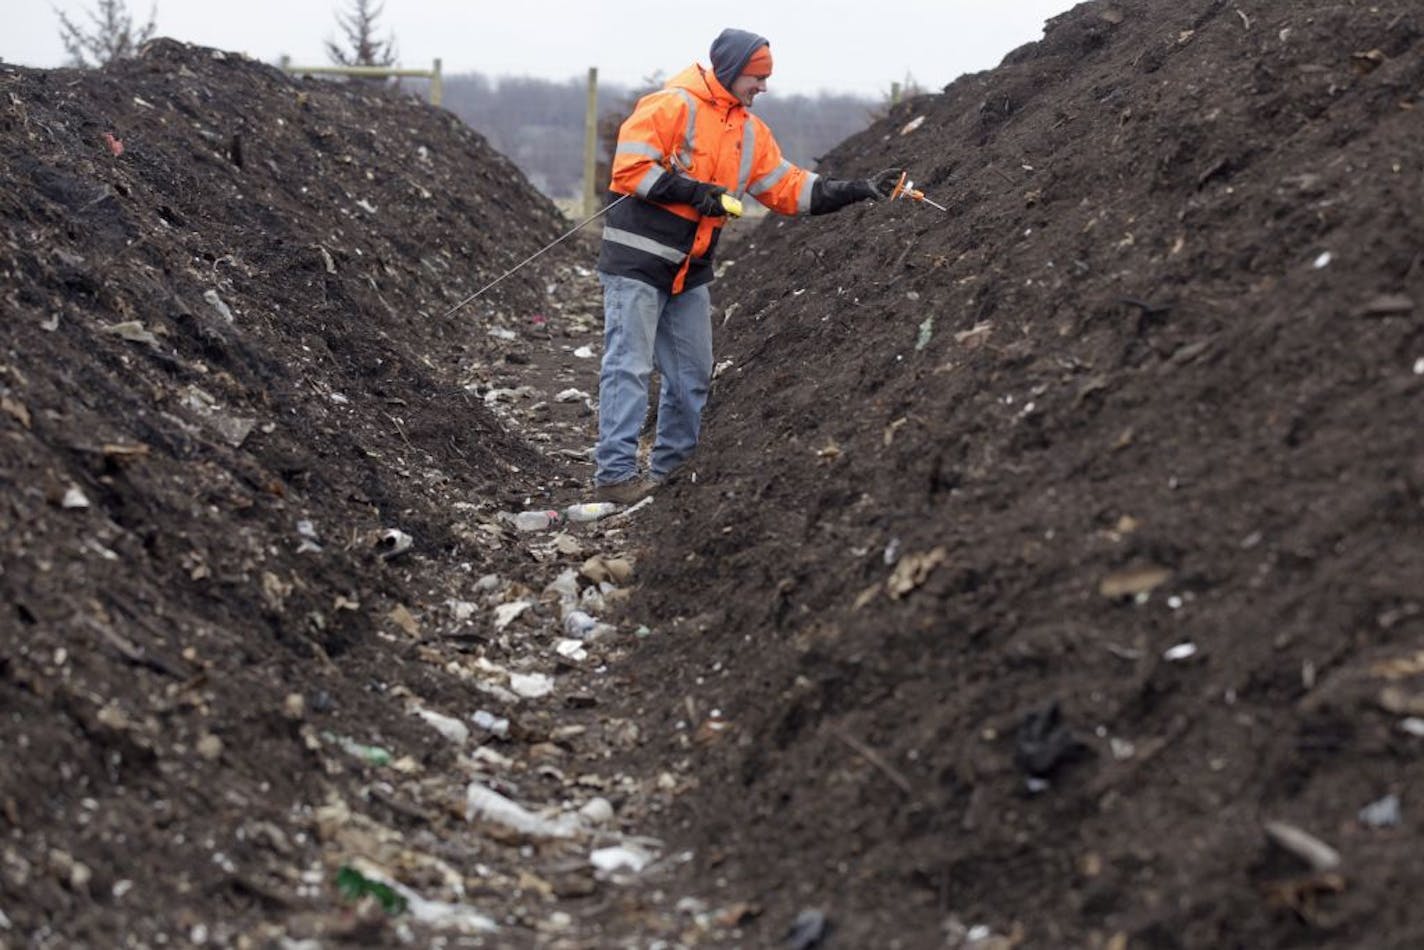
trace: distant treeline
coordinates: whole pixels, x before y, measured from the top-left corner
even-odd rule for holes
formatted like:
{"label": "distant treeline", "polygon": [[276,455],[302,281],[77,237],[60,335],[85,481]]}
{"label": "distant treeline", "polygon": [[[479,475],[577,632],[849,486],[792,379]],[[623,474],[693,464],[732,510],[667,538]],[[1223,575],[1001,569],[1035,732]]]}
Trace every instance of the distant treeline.
{"label": "distant treeline", "polygon": [[[515,162],[535,186],[552,198],[575,198],[581,196],[587,85],[580,77],[561,82],[530,78],[501,78],[496,81],[477,73],[445,77],[442,104],[487,138],[494,147]],[[865,128],[886,103],[869,98],[842,94],[780,95],[772,93],[757,100],[755,111],[770,125],[787,158],[796,164],[814,168],[816,159],[847,137]],[[663,83],[655,77],[639,88],[600,83],[597,100],[601,126],[617,126],[639,96]],[[599,157],[601,166],[607,168],[607,144],[602,145]],[[598,187],[605,188],[608,182],[599,180]]]}

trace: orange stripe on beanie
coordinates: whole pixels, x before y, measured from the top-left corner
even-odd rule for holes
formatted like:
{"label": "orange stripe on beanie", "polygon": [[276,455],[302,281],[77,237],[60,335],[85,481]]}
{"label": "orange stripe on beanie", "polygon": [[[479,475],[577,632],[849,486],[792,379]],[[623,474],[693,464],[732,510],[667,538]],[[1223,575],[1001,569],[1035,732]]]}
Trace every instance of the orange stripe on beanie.
{"label": "orange stripe on beanie", "polygon": [[769,45],[761,45],[752,55],[741,73],[757,76],[769,76],[772,72],[773,63]]}

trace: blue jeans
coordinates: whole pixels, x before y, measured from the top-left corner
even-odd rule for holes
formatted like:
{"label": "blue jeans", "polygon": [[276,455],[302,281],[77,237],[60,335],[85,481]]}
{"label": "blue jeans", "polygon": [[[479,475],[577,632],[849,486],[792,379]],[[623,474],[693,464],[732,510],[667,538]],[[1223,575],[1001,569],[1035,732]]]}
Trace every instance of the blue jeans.
{"label": "blue jeans", "polygon": [[647,411],[649,380],[655,364],[662,378],[658,407],[656,439],[651,458],[651,475],[660,479],[685,462],[697,445],[702,411],[707,399],[713,364],[710,295],[706,284],[674,296],[635,279],[599,272],[604,291],[605,331],[599,390],[599,435],[595,453],[597,485],[610,485],[636,478],[638,437]]}

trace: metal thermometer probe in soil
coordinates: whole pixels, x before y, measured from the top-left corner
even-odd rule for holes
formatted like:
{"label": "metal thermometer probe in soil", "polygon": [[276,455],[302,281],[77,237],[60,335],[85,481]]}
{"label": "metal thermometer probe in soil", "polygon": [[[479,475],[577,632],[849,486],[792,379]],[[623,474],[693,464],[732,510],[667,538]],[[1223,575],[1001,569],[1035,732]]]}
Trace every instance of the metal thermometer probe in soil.
{"label": "metal thermometer probe in soil", "polygon": [[907,179],[908,172],[902,172],[900,178],[889,196],[891,200],[904,199],[906,198],[925,203],[948,214],[948,209],[925,196],[923,192],[913,188],[913,182]]}
{"label": "metal thermometer probe in soil", "polygon": [[[443,316],[448,317],[531,262],[631,196],[622,195],[592,215],[577,224],[568,231],[449,309]],[[721,204],[727,215],[740,218],[743,212],[742,203],[735,197],[725,193],[720,196]]]}
{"label": "metal thermometer probe in soil", "polygon": [[468,296],[447,311],[443,317],[448,317],[525,266],[625,200],[631,196],[623,195],[608,204],[597,212],[575,225],[569,230],[495,279]]}

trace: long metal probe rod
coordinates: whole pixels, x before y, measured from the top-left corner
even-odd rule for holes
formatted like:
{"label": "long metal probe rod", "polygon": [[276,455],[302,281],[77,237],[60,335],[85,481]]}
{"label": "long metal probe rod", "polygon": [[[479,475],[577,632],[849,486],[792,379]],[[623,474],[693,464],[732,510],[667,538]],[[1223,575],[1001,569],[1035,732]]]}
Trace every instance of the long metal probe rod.
{"label": "long metal probe rod", "polygon": [[630,195],[622,195],[592,215],[577,224],[568,231],[498,277],[465,298],[447,311],[443,317],[448,317],[543,254],[568,238],[588,224],[628,198]]}

